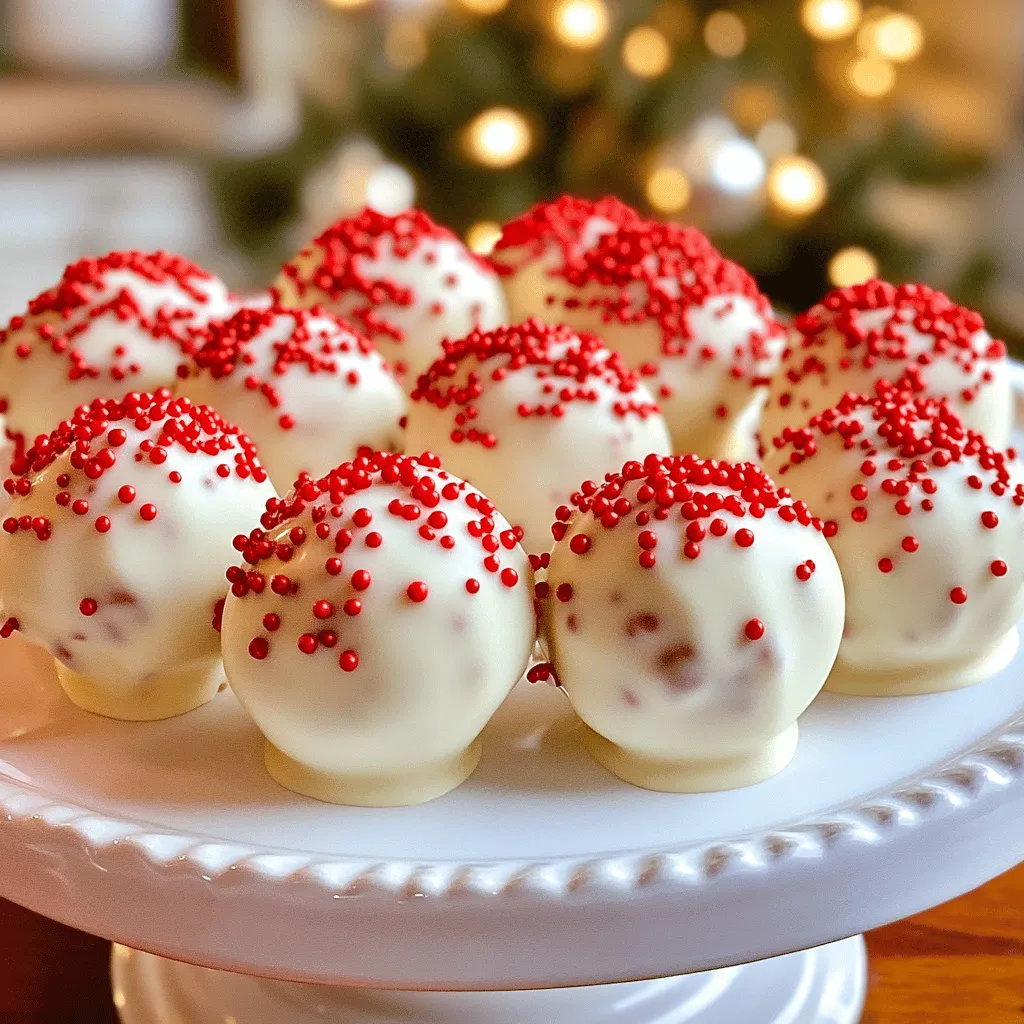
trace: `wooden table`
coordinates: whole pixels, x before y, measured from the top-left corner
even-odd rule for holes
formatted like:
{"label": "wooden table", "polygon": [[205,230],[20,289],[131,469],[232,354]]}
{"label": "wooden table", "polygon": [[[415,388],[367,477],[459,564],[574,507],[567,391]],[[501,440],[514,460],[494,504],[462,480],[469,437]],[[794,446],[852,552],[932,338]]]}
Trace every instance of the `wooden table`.
{"label": "wooden table", "polygon": [[[904,922],[874,931],[868,936],[871,970],[871,986],[863,1024],[1022,1024],[1024,1020],[1024,864],[973,893]],[[104,942],[50,922],[0,900],[0,1024],[116,1024],[117,1019],[110,1002],[107,968],[109,946]]]}

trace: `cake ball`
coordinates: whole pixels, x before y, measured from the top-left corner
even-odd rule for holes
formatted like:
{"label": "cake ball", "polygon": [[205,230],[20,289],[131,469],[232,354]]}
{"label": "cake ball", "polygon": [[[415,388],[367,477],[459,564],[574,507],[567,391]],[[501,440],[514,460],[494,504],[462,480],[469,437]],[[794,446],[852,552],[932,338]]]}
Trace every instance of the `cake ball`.
{"label": "cake ball", "polygon": [[946,400],[916,396],[882,383],[872,396],[845,395],[836,406],[815,415],[803,428],[786,428],[764,457],[769,471],[826,521],[825,534],[841,568],[847,595],[846,625],[838,658],[827,689],[859,694],[910,694],[952,689],[977,682],[1003,666],[1017,649],[1016,623],[1024,611],[1024,488],[1016,479],[1010,454],[991,448],[981,435],[965,427]]}
{"label": "cake ball", "polygon": [[233,538],[257,517],[274,491],[249,439],[211,410],[161,390],[153,394],[131,394],[121,401],[96,399],[48,435],[41,435],[22,458],[22,472],[4,482],[11,501],[0,534],[0,594],[7,619],[0,635],[16,630],[54,655],[61,684],[70,699],[84,710],[123,720],[161,719],[183,713],[208,701],[223,684],[218,639],[211,626],[215,605],[225,594],[224,572],[234,559]]}
{"label": "cake ball", "polygon": [[605,235],[617,231],[620,227],[642,223],[637,212],[614,197],[608,196],[595,201],[564,195],[553,201],[537,204],[525,214],[505,224],[491,256],[491,263],[501,277],[508,305],[510,322],[516,323],[531,317],[543,319],[552,312],[549,296],[553,296],[553,280],[564,274],[565,269]]}
{"label": "cake ball", "polygon": [[684,455],[628,463],[602,484],[586,483],[569,506],[558,510],[547,580],[540,585],[544,635],[557,678],[584,725],[584,741],[596,760],[625,781],[653,790],[691,792],[726,789],[758,782],[780,771],[793,758],[798,738],[797,718],[820,690],[837,655],[843,626],[844,598],[840,572],[817,519],[802,502],[791,502],[756,465],[732,464]]}
{"label": "cake ball", "polygon": [[360,449],[395,450],[400,449],[406,396],[372,343],[341,321],[319,309],[307,310],[273,309],[243,309],[227,320],[210,324],[197,338],[198,351],[180,368],[178,390],[199,404],[209,404],[247,433],[257,445],[262,462],[278,490],[285,493],[303,471],[319,476],[340,462],[352,459]]}
{"label": "cake ball", "polygon": [[86,258],[68,266],[57,285],[33,299],[24,313],[14,317],[0,335],[0,410],[6,414],[8,431],[26,446],[73,413],[76,407],[97,397],[120,398],[132,391],[150,391],[172,384],[193,328],[230,311],[230,297],[223,283],[182,257],[166,253],[114,252],[100,258]]}
{"label": "cake ball", "polygon": [[534,305],[544,319],[598,335],[645,378],[660,405],[677,452],[731,458],[754,454],[753,434],[767,384],[783,345],[783,330],[750,274],[720,255],[703,234],[692,227],[629,220],[615,230],[603,234],[569,261],[536,277],[538,291]]}
{"label": "cake ball", "polygon": [[893,381],[905,375],[924,394],[946,397],[967,426],[980,432],[996,448],[1010,443],[1012,398],[1005,344],[990,337],[979,314],[955,303],[944,294],[920,284],[895,285],[876,280],[832,292],[817,305],[798,318],[771,387],[760,430],[761,447],[766,447],[788,426],[804,426],[811,416],[833,406],[848,392],[872,394],[875,382],[883,378]]}
{"label": "cake ball", "polygon": [[286,498],[269,502],[260,528],[236,540],[245,563],[228,571],[232,589],[223,611],[222,642],[225,669],[234,691],[266,737],[266,766],[284,787],[329,802],[369,806],[407,805],[438,797],[467,779],[479,761],[481,730],[523,673],[534,645],[535,624],[530,566],[511,526],[481,493],[441,468],[435,456],[362,455],[316,481],[304,477]]}
{"label": "cake ball", "polygon": [[464,340],[445,343],[445,353],[421,378],[412,394],[407,429],[407,451],[435,451],[449,470],[470,481],[491,498],[506,517],[523,530],[526,550],[541,553],[551,547],[550,524],[554,509],[567,501],[582,479],[602,479],[605,473],[632,459],[671,452],[671,441],[656,402],[636,374],[626,369],[621,356],[608,351],[598,339],[563,326],[549,326],[532,319],[520,325],[470,333]]}
{"label": "cake ball", "polygon": [[491,328],[508,320],[500,282],[486,261],[470,252],[454,234],[433,222],[426,213],[413,209],[392,217],[367,208],[355,218],[338,220],[281,270],[275,288],[281,303],[295,307],[321,306],[348,320],[371,339],[411,389],[420,373],[441,354],[442,339],[461,337],[474,327]]}

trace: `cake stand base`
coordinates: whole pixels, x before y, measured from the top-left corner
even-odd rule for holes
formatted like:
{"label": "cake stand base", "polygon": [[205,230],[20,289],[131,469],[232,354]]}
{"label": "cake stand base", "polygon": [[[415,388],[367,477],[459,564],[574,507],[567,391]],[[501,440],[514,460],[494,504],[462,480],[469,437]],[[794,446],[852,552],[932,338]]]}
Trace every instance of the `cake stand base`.
{"label": "cake stand base", "polygon": [[665,979],[576,988],[501,992],[407,992],[352,988],[337,988],[272,981],[183,964],[115,945],[111,964],[114,998],[123,1024],[512,1024],[774,1024],[854,1024],[860,1018],[866,987],[866,960],[863,938],[856,936],[820,947],[740,966]]}

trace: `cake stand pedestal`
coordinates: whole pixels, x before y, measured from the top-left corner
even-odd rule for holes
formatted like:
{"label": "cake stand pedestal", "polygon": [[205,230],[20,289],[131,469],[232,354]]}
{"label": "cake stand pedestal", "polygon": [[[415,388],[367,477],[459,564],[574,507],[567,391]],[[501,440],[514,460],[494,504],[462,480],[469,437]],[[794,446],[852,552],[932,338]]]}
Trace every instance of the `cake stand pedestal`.
{"label": "cake stand pedestal", "polygon": [[923,910],[981,884],[1024,859],[1024,654],[987,681],[961,692],[888,699],[823,694],[805,714],[797,757],[779,776],[747,789],[706,795],[654,794],[622,784],[589,759],[563,695],[547,687],[519,686],[485,731],[482,765],[464,786],[429,805],[402,809],[344,808],[321,804],[280,789],[262,769],[262,740],[229,691],[195,712],[160,723],[117,723],[77,710],[63,696],[48,657],[13,638],[0,646],[0,895],[57,920],[112,939],[114,998],[125,1024],[313,1024],[852,1024],[860,1013],[866,980],[862,931]]}
{"label": "cake stand pedestal", "polygon": [[663,979],[584,987],[500,992],[407,992],[357,988],[337,988],[272,981],[183,964],[115,945],[112,968],[114,998],[124,1024],[334,1024],[541,1024],[769,1024],[852,1024],[859,1019],[866,987],[866,964],[863,939],[858,936],[809,950],[740,966]]}

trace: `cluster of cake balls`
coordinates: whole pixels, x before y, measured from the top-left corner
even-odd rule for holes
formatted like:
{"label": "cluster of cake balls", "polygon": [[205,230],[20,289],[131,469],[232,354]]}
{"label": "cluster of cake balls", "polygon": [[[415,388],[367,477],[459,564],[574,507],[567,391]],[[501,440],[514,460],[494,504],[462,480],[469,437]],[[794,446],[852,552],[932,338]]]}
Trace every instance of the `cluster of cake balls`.
{"label": "cluster of cake balls", "polygon": [[63,692],[86,711],[124,720],[162,719],[201,707],[228,684],[266,738],[266,768],[284,786],[321,800],[368,805],[414,804],[452,790],[476,768],[484,727],[520,679],[557,683],[580,720],[579,736],[597,761],[628,782],[663,791],[699,791],[753,784],[781,770],[795,755],[799,717],[823,687],[854,694],[897,695],[962,687],[993,674],[1013,656],[1024,599],[1024,492],[1010,440],[1012,397],[1006,351],[975,314],[928,287],[875,281],[831,293],[785,327],[752,277],[692,228],[648,220],[616,199],[559,198],[507,223],[491,257],[478,257],[424,212],[364,212],[331,225],[284,266],[269,291],[246,300],[189,260],[165,253],[118,252],[77,262],[0,332],[0,403],[6,443],[0,517],[0,636],[18,635],[52,653]]}

